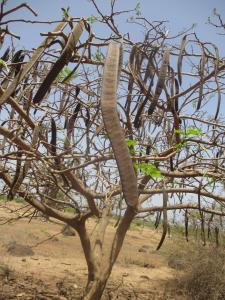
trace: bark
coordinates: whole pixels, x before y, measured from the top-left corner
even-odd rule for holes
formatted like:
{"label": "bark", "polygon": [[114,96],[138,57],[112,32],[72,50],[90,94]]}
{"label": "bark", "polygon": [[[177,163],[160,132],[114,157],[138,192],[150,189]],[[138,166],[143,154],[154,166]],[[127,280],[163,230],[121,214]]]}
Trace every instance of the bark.
{"label": "bark", "polygon": [[[113,267],[119,254],[123,244],[126,233],[136,213],[134,209],[130,207],[127,207],[126,211],[119,225],[115,234],[114,239],[110,248],[108,255],[103,257],[101,266],[98,268],[94,268],[93,276],[88,276],[89,279],[85,291],[85,293],[82,299],[85,300],[100,300],[104,291],[106,285],[111,273]],[[93,262],[96,266],[96,262],[94,259]]]}
{"label": "bark", "polygon": [[106,284],[110,274],[107,277],[99,279],[97,279],[93,281],[89,282],[86,288],[85,294],[82,299],[83,300],[100,300],[104,291]]}

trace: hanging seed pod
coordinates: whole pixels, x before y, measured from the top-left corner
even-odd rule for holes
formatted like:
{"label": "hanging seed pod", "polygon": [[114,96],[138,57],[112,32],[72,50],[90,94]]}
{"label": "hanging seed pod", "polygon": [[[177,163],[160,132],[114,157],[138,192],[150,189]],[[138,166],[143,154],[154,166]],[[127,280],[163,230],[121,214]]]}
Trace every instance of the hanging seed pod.
{"label": "hanging seed pod", "polygon": [[74,127],[75,122],[77,118],[79,112],[81,108],[81,104],[79,103],[78,103],[75,108],[73,114],[69,120],[68,122],[67,131],[67,139],[70,144],[70,142],[71,138]]}
{"label": "hanging seed pod", "polygon": [[[175,77],[175,94],[178,95],[179,93],[179,85],[177,80]],[[175,111],[178,112],[179,108],[179,104],[178,97],[176,97],[174,101],[175,101]]]}
{"label": "hanging seed pod", "polygon": [[76,85],[75,94],[75,98],[77,98],[77,96],[78,96],[80,92],[80,88],[77,86]]}
{"label": "hanging seed pod", "polygon": [[[20,159],[22,156],[22,152],[18,152],[17,155],[18,159],[16,165],[15,175],[12,182],[9,192],[7,196],[8,201],[9,200],[13,200],[15,193],[14,189],[13,189],[20,175],[22,164]],[[22,149],[17,149],[20,150]]]}
{"label": "hanging seed pod", "polygon": [[187,243],[189,241],[188,236],[189,233],[188,228],[189,222],[188,211],[186,208],[185,213],[185,236]]}
{"label": "hanging seed pod", "polygon": [[215,71],[215,80],[217,87],[218,98],[217,102],[217,106],[216,113],[214,118],[216,121],[220,110],[222,96],[221,98],[221,91],[220,86],[218,80],[218,76],[216,75],[218,75],[219,59],[219,51],[217,47],[213,44],[213,46],[215,50],[216,60],[214,65]]}
{"label": "hanging seed pod", "polygon": [[173,159],[174,158],[170,157],[170,169],[173,173],[174,170]]}
{"label": "hanging seed pod", "polygon": [[144,109],[146,105],[150,98],[151,99],[152,99],[151,92],[151,91],[153,84],[154,80],[154,76],[153,76],[149,85],[149,86],[146,96],[144,100],[138,109],[138,110],[135,117],[134,123],[134,127],[138,129],[140,127],[141,123],[140,119],[141,117],[142,112]]}
{"label": "hanging seed pod", "polygon": [[201,237],[203,242],[203,246],[207,245],[206,244],[205,228],[205,218],[204,213],[201,213]]}
{"label": "hanging seed pod", "polygon": [[170,53],[168,49],[165,49],[162,60],[162,63],[159,71],[159,75],[154,96],[151,102],[148,112],[149,115],[152,114],[157,104],[159,98],[161,94],[164,87],[165,80],[167,75],[167,71],[169,63],[169,57]]}
{"label": "hanging seed pod", "polygon": [[203,47],[201,44],[202,56],[201,54],[200,69],[199,73],[200,75],[200,80],[199,93],[199,97],[197,105],[197,110],[199,110],[201,106],[203,95],[204,78],[204,73],[206,72],[204,72],[206,61],[205,52]]}
{"label": "hanging seed pod", "polygon": [[72,56],[75,49],[75,46],[79,40],[80,37],[83,31],[84,24],[83,21],[79,21],[74,27],[68,39],[68,41],[61,55],[52,67],[44,80],[40,86],[33,99],[33,103],[35,104],[39,104],[45,96],[48,90],[63,68],[64,66],[68,64]]}
{"label": "hanging seed pod", "polygon": [[54,155],[55,157],[56,153],[56,148],[57,134],[57,130],[55,121],[52,117],[51,119],[51,143],[50,141],[51,146],[50,151],[51,155]]}
{"label": "hanging seed pod", "polygon": [[154,226],[155,226],[155,229],[157,229],[160,223],[161,219],[162,212],[160,211],[161,212],[157,212],[156,218]]}
{"label": "hanging seed pod", "polygon": [[115,43],[110,43],[109,46],[106,58],[102,83],[101,108],[104,125],[109,139],[111,142],[118,168],[121,180],[123,194],[127,205],[132,207],[136,207],[138,203],[138,193],[137,180],[132,161],[130,157],[129,151],[125,141],[124,133],[120,125],[120,121],[118,117],[117,106],[116,108],[117,100],[116,94],[118,82],[118,73],[119,61],[120,53],[118,48]]}
{"label": "hanging seed pod", "polygon": [[216,225],[215,230],[215,236],[216,246],[219,247],[219,229]]}
{"label": "hanging seed pod", "polygon": [[211,233],[211,224],[213,220],[214,216],[214,215],[212,212],[210,219],[209,217],[208,226],[208,233],[207,236],[209,240],[212,234]]}
{"label": "hanging seed pod", "polygon": [[167,233],[168,225],[167,208],[168,198],[168,194],[165,190],[165,186],[164,188],[163,193],[163,231],[161,239],[156,249],[157,250],[159,250],[161,247],[165,239]]}
{"label": "hanging seed pod", "polygon": [[89,127],[90,121],[90,115],[89,110],[90,109],[86,108],[86,112],[85,125],[87,127]]}
{"label": "hanging seed pod", "polygon": [[182,40],[181,44],[180,49],[178,60],[177,66],[178,78],[180,86],[182,85],[182,68],[183,56],[187,42],[187,35],[185,35]]}
{"label": "hanging seed pod", "polygon": [[3,61],[7,62],[9,58],[10,47],[8,47],[4,53],[1,58]]}

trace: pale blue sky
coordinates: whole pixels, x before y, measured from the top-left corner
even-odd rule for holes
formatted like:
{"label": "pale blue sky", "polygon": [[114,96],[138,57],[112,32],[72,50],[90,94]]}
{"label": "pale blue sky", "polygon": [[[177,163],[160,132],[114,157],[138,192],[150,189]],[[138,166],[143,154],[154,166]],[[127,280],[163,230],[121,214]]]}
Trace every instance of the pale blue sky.
{"label": "pale blue sky", "polygon": [[[152,0],[140,0],[141,9],[142,15],[152,21],[155,20],[168,20],[169,22],[167,26],[172,36],[184,29],[190,27],[193,23],[197,24],[195,30],[202,40],[216,43],[224,54],[224,44],[225,36],[221,36],[217,35],[218,30],[206,24],[208,17],[213,15],[213,10],[215,7],[225,20],[225,0]],[[25,8],[9,16],[12,18],[20,18],[46,20],[60,19],[62,15],[60,8],[70,6],[70,14],[75,17],[79,17],[81,16],[88,17],[97,13],[88,0],[27,0],[26,2],[38,13],[38,17],[36,18],[29,12]],[[35,25],[19,23],[14,24],[10,24],[10,28],[16,33],[22,36],[21,42],[16,42],[17,46],[34,47],[43,39],[39,36],[39,32],[45,32],[50,30],[53,26],[45,25]],[[118,0],[117,5],[118,9],[131,9],[135,7],[137,3],[137,0]],[[119,18],[119,24],[121,25],[121,29],[124,33],[128,31],[131,25],[125,23],[127,17]],[[97,0],[97,2],[104,12],[110,11],[108,9],[110,1],[108,0]],[[8,0],[7,8],[25,2],[20,0]],[[141,33],[138,28],[132,27],[132,33],[137,36]],[[103,29],[97,26],[96,30],[101,30]]]}

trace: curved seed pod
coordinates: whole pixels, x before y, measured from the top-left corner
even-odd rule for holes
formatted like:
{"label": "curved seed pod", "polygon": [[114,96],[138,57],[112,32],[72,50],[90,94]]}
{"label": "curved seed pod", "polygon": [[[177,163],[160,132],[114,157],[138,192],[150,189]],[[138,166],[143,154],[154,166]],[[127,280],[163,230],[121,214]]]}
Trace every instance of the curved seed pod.
{"label": "curved seed pod", "polygon": [[218,248],[219,244],[219,229],[216,225],[215,229],[215,233],[216,245]]}
{"label": "curved seed pod", "polygon": [[73,30],[70,35],[67,43],[61,55],[58,60],[57,60],[53,66],[40,86],[35,96],[34,95],[33,103],[35,104],[39,104],[42,100],[47,92],[49,88],[58,75],[65,65],[67,65],[73,53],[75,45],[78,42],[83,30],[84,25],[82,20],[80,22],[76,24]]}
{"label": "curved seed pod", "polygon": [[161,212],[157,212],[157,214],[154,226],[155,226],[155,229],[157,229],[160,223],[161,219],[162,212],[160,211]]}
{"label": "curved seed pod", "polygon": [[120,53],[119,58],[118,74],[118,81],[119,83],[120,74],[122,69],[123,63],[123,47],[124,49],[123,44],[123,39],[120,43],[119,52]]}
{"label": "curved seed pod", "polygon": [[177,66],[178,78],[180,86],[182,85],[182,73],[181,75],[182,69],[183,53],[184,53],[186,44],[187,44],[186,37],[187,39],[187,35],[185,35],[182,40],[181,44],[180,49],[178,60]]}
{"label": "curved seed pod", "polygon": [[129,57],[129,61],[130,69],[131,67],[134,71],[134,61],[136,54],[137,50],[137,46],[135,45],[134,45],[131,50],[131,52]]}
{"label": "curved seed pod", "polygon": [[132,95],[132,92],[134,83],[134,79],[132,74],[133,74],[134,68],[134,61],[136,49],[136,46],[133,46],[131,50],[131,52],[129,58],[129,68],[131,69],[131,73],[133,73],[129,76],[128,86],[128,90],[127,99],[125,105],[125,107],[127,115],[129,115],[130,111]]}
{"label": "curved seed pod", "polygon": [[136,175],[133,166],[130,156],[128,148],[125,142],[125,137],[122,128],[121,128],[116,105],[117,100],[116,95],[117,85],[118,79],[117,77],[118,73],[119,57],[120,55],[118,47],[114,43],[110,43],[109,46],[106,58],[102,83],[101,106],[103,120],[105,128],[112,145],[113,150],[119,171],[122,187],[123,194],[126,202],[128,206],[136,207],[138,203],[138,192]]}
{"label": "curved seed pod", "polygon": [[217,72],[218,74],[219,60],[219,51],[217,47],[213,44],[213,46],[215,50],[216,57],[215,66],[215,80],[217,87],[218,98],[217,107],[216,113],[214,119],[216,120],[218,116],[220,108],[221,102],[221,93],[220,86],[218,81]]}
{"label": "curved seed pod", "polygon": [[213,220],[214,216],[213,212],[211,215],[211,216],[208,221],[208,235],[207,233],[208,240],[211,236],[211,224]]}
{"label": "curved seed pod", "polygon": [[144,100],[139,107],[135,117],[134,123],[134,127],[137,128],[139,128],[141,124],[140,119],[142,112],[145,106],[148,101],[152,96],[151,95],[151,89],[153,84],[154,76],[154,74],[151,79],[151,82],[150,82],[148,90],[146,96]]}
{"label": "curved seed pod", "polygon": [[90,123],[90,113],[88,108],[86,108],[86,115],[85,122],[85,126],[88,127]]}
{"label": "curved seed pod", "polygon": [[7,197],[8,200],[13,200],[15,194],[15,190],[14,187],[19,178],[21,171],[21,162],[20,158],[22,157],[22,152],[18,152],[17,156],[18,158],[16,166],[15,176],[14,177],[8,194]]}
{"label": "curved seed pod", "polygon": [[65,144],[65,148],[67,148],[68,147],[70,143],[71,137],[73,130],[76,119],[81,107],[81,105],[82,104],[78,103],[75,108],[73,114],[68,121],[67,130],[67,143]]}
{"label": "curved seed pod", "polygon": [[19,63],[23,62],[24,58],[25,57],[24,52],[23,50],[18,50],[20,51],[17,51],[13,57],[12,62],[13,63],[17,65],[13,66],[13,67],[15,70],[15,76],[19,73],[22,65]]}
{"label": "curved seed pod", "polygon": [[[13,65],[10,67],[10,71],[9,72],[8,77],[14,77],[20,72],[21,66],[20,62],[22,62],[24,58],[23,50],[18,50],[14,55],[12,59],[12,61]],[[8,86],[10,82],[10,81],[7,77],[2,81],[1,85],[2,89],[6,89]],[[15,93],[12,93],[12,97],[13,95]]]}
{"label": "curved seed pod", "polygon": [[186,241],[188,242],[189,241],[188,236],[188,232],[189,234],[188,230],[188,226],[189,220],[188,215],[188,211],[186,208],[185,213],[185,233]]}
{"label": "curved seed pod", "polygon": [[[179,85],[177,80],[175,77],[175,94],[178,95],[179,93]],[[176,97],[175,100],[175,111],[178,112],[179,108],[178,97]]]}
{"label": "curved seed pod", "polygon": [[3,61],[7,62],[9,58],[10,47],[8,47],[4,53],[1,58]]}
{"label": "curved seed pod", "polygon": [[152,76],[154,76],[155,72],[154,60],[153,62],[155,56],[157,52],[157,50],[153,50],[150,55],[148,59],[148,61],[145,74],[144,77],[144,81],[145,85],[149,77],[150,77],[151,80]]}
{"label": "curved seed pod", "polygon": [[[13,80],[11,84],[3,94],[0,94],[0,105],[1,105],[7,101],[14,92],[18,85],[18,81],[22,81],[24,77],[28,74],[32,67],[33,67],[47,47],[51,41],[55,39],[54,35],[53,37],[49,37],[43,41],[39,47],[35,50],[31,58],[23,68],[21,73],[19,72],[15,78]],[[60,22],[57,26],[53,32],[57,32],[62,30],[67,24],[67,22]]]}
{"label": "curved seed pod", "polygon": [[167,71],[169,63],[169,57],[170,53],[168,49],[167,48],[164,52],[161,66],[159,71],[159,75],[157,83],[156,88],[155,94],[150,105],[148,112],[148,114],[152,114],[157,104],[159,98],[164,87],[165,80],[167,75]]}
{"label": "curved seed pod", "polygon": [[164,190],[166,189],[164,187],[163,194],[163,231],[161,239],[156,249],[157,250],[159,250],[161,247],[165,239],[167,233],[168,225],[167,208],[168,197],[168,193]]}
{"label": "curved seed pod", "polygon": [[204,247],[206,245],[206,241],[205,230],[205,218],[204,213],[201,213],[201,235]]}
{"label": "curved seed pod", "polygon": [[51,122],[51,143],[50,141],[51,145],[51,149],[50,151],[52,155],[56,155],[56,146],[57,134],[57,130],[55,121],[52,117]]}
{"label": "curved seed pod", "polygon": [[173,158],[171,156],[170,158],[170,169],[173,173],[174,169]]}
{"label": "curved seed pod", "polygon": [[[21,168],[17,179],[11,189],[12,196],[13,194],[14,196],[19,189],[30,168],[31,164],[31,160],[30,162],[29,160],[24,162],[23,168]],[[40,129],[39,124],[36,124],[33,133],[32,142],[31,144],[34,149],[37,149],[39,137]]]}
{"label": "curved seed pod", "polygon": [[197,110],[199,110],[201,106],[203,95],[204,76],[204,70],[206,61],[204,49],[202,45],[201,46],[202,54],[201,58],[200,67],[200,78],[201,76],[200,80],[199,95],[199,99],[197,105]]}

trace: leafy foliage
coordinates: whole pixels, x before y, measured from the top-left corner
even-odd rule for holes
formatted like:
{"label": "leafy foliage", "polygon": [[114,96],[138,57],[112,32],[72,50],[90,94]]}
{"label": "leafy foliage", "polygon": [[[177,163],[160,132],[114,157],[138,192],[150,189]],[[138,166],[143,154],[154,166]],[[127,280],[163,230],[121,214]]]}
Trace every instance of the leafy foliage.
{"label": "leafy foliage", "polygon": [[148,163],[142,162],[140,163],[134,163],[134,165],[135,169],[140,170],[141,173],[147,175],[148,175],[155,179],[162,179],[163,177],[163,176],[158,168],[154,165]]}
{"label": "leafy foliage", "polygon": [[1,66],[6,69],[7,73],[9,70],[7,64],[3,59],[0,59],[0,68]]}
{"label": "leafy foliage", "polygon": [[[59,82],[65,81],[64,80],[65,78],[71,74],[71,69],[70,71],[69,67],[65,66],[59,74],[56,81]],[[71,75],[65,82],[65,83],[69,83],[70,82],[76,78],[77,78],[78,74],[77,70],[76,72],[75,70],[74,74]]]}
{"label": "leafy foliage", "polygon": [[91,23],[93,23],[97,22],[98,19],[96,19],[98,18],[92,15],[91,16],[87,18],[87,21]]}

